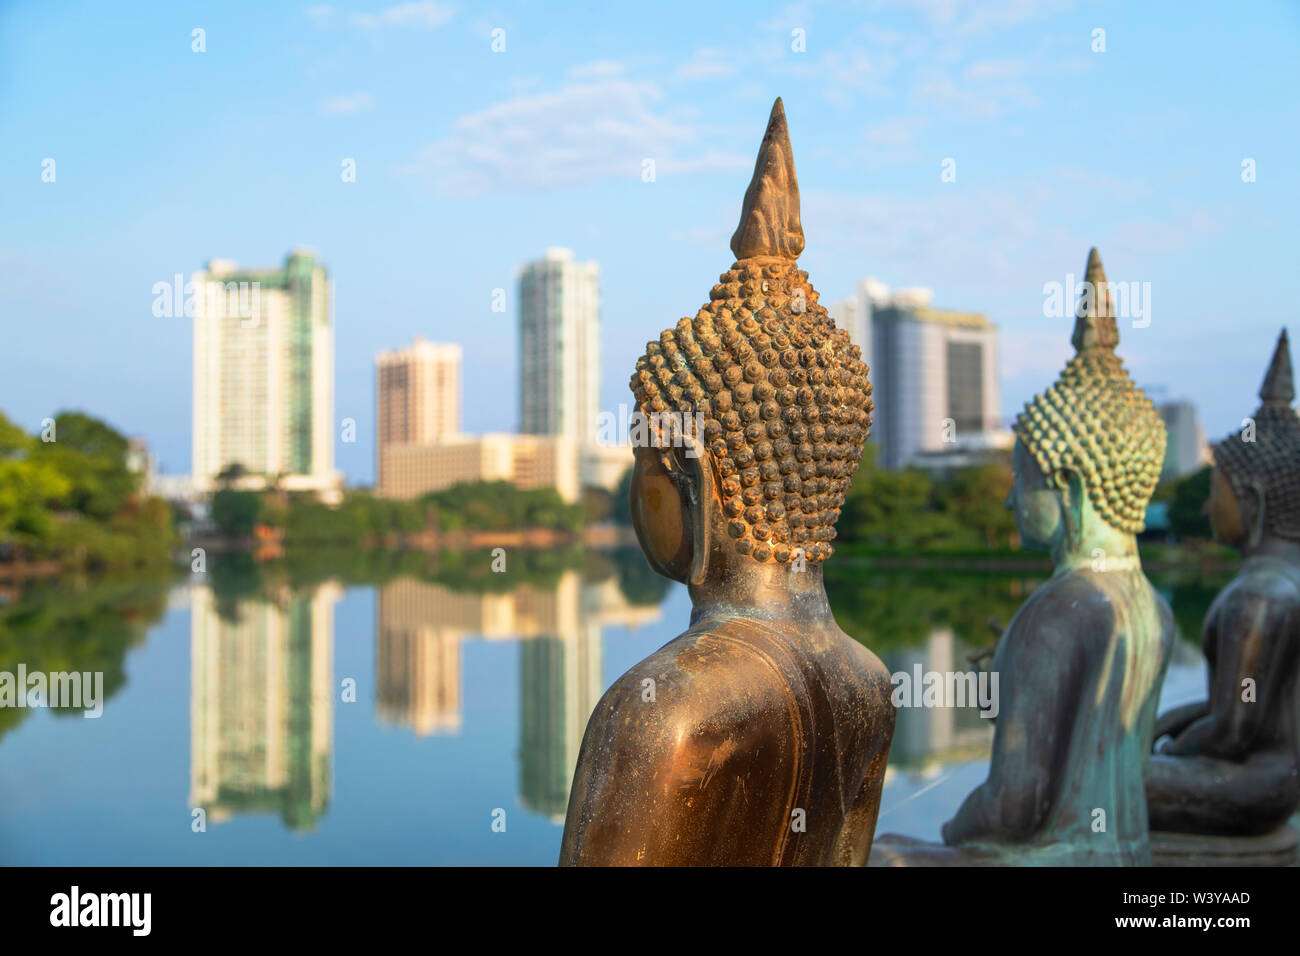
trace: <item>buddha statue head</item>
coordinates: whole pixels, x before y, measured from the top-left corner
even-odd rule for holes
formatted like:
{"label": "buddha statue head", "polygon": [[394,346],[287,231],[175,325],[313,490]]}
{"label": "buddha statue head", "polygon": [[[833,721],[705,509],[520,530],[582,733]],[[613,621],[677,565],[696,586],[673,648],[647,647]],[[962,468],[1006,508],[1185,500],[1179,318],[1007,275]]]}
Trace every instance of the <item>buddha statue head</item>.
{"label": "buddha statue head", "polygon": [[796,261],[804,246],[797,184],[783,105],[776,99],[731,245],[736,260],[711,291],[708,304],[648,344],[629,383],[649,441],[634,439],[635,459],[631,495],[633,525],[651,566],[669,578],[696,585],[739,568],[817,565],[831,555],[836,522],[871,424],[871,389],[860,351],[836,325]]}
{"label": "buddha statue head", "polygon": [[1077,310],[1072,342],[1076,351],[1054,385],[1028,402],[1012,426],[1017,439],[1013,455],[1015,482],[1008,505],[1015,513],[1020,536],[1025,546],[1069,554],[1104,537],[1130,538],[1143,529],[1146,505],[1159,479],[1166,445],[1166,429],[1150,398],[1133,383],[1115,351],[1119,337],[1113,302],[1099,255],[1095,247],[1089,254],[1084,292]]}
{"label": "buddha statue head", "polygon": [[1283,328],[1259,392],[1261,404],[1252,419],[1246,421],[1241,430],[1212,447],[1214,466],[1208,510],[1215,537],[1224,543],[1249,550],[1269,536],[1300,544],[1300,418],[1292,406],[1295,396],[1287,332]]}

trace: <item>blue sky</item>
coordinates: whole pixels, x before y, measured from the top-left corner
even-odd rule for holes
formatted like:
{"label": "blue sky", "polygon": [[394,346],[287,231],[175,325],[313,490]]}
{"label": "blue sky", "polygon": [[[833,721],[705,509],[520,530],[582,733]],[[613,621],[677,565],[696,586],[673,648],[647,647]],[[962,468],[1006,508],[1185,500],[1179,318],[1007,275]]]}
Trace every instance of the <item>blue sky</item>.
{"label": "blue sky", "polygon": [[[1002,329],[1003,411],[1009,415],[1052,380],[1068,354],[1069,321],[1044,316],[1043,284],[1082,273],[1089,245],[1098,245],[1111,281],[1151,282],[1151,324],[1121,328],[1121,351],[1138,382],[1195,401],[1213,439],[1249,415],[1279,327],[1294,321],[1300,202],[1300,3],[1071,3],[1066,0],[886,0],[836,4],[551,4],[171,2],[165,4],[0,0],[0,315],[4,343],[0,409],[33,430],[57,408],[81,407],[149,440],[167,472],[189,471],[191,336],[188,320],[152,316],[153,285],[219,256],[247,265],[276,265],[293,246],[315,247],[336,281],[336,417],[357,419],[358,443],[337,445],[338,464],[355,483],[373,480],[373,354],[421,335],[465,346],[465,429],[510,431],[517,426],[515,267],[556,244],[602,264],[602,407],[616,409],[643,343],[700,306],[732,256],[727,248],[773,97],[784,97],[802,193],[807,248],[800,261],[827,303],[845,296],[859,276],[934,288],[936,305],[983,311]],[[508,289],[508,312],[490,310],[496,287]],[[41,181],[43,159],[56,160],[56,182]],[[341,163],[356,160],[356,183],[342,182]],[[1242,182],[1243,159],[1255,160],[1256,182]],[[205,53],[192,52],[193,29],[204,29]],[[940,179],[946,158],[956,160],[956,181]],[[505,52],[490,49],[495,28],[505,30]],[[645,158],[655,159],[655,181],[642,181]],[[1095,29],[1105,30],[1105,52],[1093,52]]]}

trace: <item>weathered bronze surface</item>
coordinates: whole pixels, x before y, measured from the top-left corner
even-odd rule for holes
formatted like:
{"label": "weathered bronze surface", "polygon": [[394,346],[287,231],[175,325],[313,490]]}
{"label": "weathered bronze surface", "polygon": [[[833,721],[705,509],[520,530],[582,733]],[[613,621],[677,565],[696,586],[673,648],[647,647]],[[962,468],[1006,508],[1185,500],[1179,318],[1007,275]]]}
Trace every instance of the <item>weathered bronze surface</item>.
{"label": "weathered bronze surface", "polygon": [[1149,398],[1134,386],[1115,352],[1118,330],[1099,256],[1091,250],[1086,277],[1097,295],[1081,303],[1072,340],[1077,352],[1055,385],[1029,403],[1015,424],[1014,485],[1009,501],[1024,546],[1051,551],[1055,574],[1020,608],[1001,637],[992,664],[1000,679],[1000,703],[988,779],[971,793],[942,831],[946,848],[891,837],[877,840],[878,862],[885,865],[1002,864],[1149,864],[1151,860],[1143,776],[1151,744],[1157,699],[1175,632],[1172,612],[1142,573],[1135,538],[1163,458],[1166,431]]}
{"label": "weathered bronze surface", "polygon": [[[1216,539],[1242,551],[1245,559],[1239,574],[1216,596],[1203,625],[1202,646],[1209,665],[1208,700],[1167,711],[1157,722],[1157,737],[1164,737],[1148,768],[1147,789],[1152,830],[1232,836],[1265,835],[1283,826],[1300,804],[1300,699],[1296,696],[1300,669],[1300,420],[1292,406],[1295,397],[1287,335],[1282,331],[1261,390],[1262,405],[1246,428],[1213,447],[1215,464],[1207,507]],[[1203,846],[1202,854],[1220,851]]]}
{"label": "weathered bronze surface", "polygon": [[[631,383],[640,411],[651,417],[650,442],[639,439],[634,425],[633,521],[643,550],[655,571],[688,585],[693,608],[689,629],[623,675],[604,695],[589,721],[574,777],[560,858],[561,865],[798,865],[863,864],[869,854],[894,721],[889,674],[877,657],[837,628],[825,594],[820,563],[830,555],[835,522],[870,426],[870,387],[858,348],[836,327],[794,260],[803,248],[796,180],[783,107],[776,100],[732,247],[738,260],[714,288],[708,305],[648,345]],[[669,427],[673,413],[684,416],[682,428]]]}

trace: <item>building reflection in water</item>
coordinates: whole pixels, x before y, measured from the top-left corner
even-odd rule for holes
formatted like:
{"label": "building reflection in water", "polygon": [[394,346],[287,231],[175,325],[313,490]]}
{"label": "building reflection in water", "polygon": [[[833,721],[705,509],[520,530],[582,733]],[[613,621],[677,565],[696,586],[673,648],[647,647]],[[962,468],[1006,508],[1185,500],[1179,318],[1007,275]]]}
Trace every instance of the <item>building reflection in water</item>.
{"label": "building reflection in water", "polygon": [[[962,707],[897,707],[897,722],[890,754],[890,768],[931,775],[947,764],[987,757],[992,740],[994,721],[979,716],[979,707],[973,704]],[[884,652],[881,656],[892,674],[905,673],[912,678],[919,663],[922,673],[972,672],[976,670],[966,655],[976,649],[958,638],[949,627],[934,628],[922,643]]]}
{"label": "building reflection in water", "polygon": [[[464,726],[463,644],[467,639],[519,642],[519,799],[523,806],[554,821],[563,821],[572,777],[586,724],[604,689],[602,632],[609,626],[637,628],[661,619],[660,605],[630,605],[614,576],[594,582],[570,568],[552,585],[530,584],[496,593],[459,590],[409,577],[396,579],[378,589],[376,631],[376,716],[380,722],[406,727],[420,737],[459,734]],[[223,599],[202,585],[191,591],[192,740],[191,807],[204,807],[209,821],[218,822],[238,813],[275,812],[293,829],[311,827],[329,805],[332,772],[334,607],[343,590],[333,582],[295,593],[284,586],[256,596]],[[900,707],[890,758],[890,770],[932,776],[943,766],[987,756],[994,726],[975,707]],[[970,671],[969,647],[948,628],[934,628],[922,643],[881,654],[892,673]]]}
{"label": "building reflection in water", "polygon": [[587,720],[603,692],[602,657],[603,629],[607,626],[637,627],[659,619],[660,607],[629,605],[613,577],[600,582],[584,581],[579,571],[567,570],[553,587],[525,585],[506,593],[471,593],[405,577],[384,586],[379,591],[377,631],[377,709],[380,720],[409,727],[418,735],[458,733],[463,725],[461,642],[469,638],[520,641],[520,800],[526,807],[560,822],[567,808],[568,792]]}
{"label": "building reflection in water", "polygon": [[218,822],[239,813],[277,812],[291,829],[309,828],[325,812],[331,789],[334,605],[343,592],[337,584],[326,583],[309,592],[294,593],[280,588],[271,595],[224,601],[206,587],[193,588],[191,607],[191,806],[205,809],[208,822]]}

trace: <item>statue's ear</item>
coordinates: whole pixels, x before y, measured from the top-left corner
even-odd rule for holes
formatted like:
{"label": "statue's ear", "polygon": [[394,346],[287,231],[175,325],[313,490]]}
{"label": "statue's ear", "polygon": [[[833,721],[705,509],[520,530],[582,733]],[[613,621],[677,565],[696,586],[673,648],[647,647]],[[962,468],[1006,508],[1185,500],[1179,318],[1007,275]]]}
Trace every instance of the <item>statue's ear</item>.
{"label": "statue's ear", "polygon": [[1248,485],[1252,500],[1248,502],[1243,502],[1248,508],[1238,508],[1243,511],[1242,519],[1245,519],[1248,546],[1252,550],[1257,547],[1264,535],[1266,515],[1266,491],[1262,483],[1257,478],[1251,478]]}
{"label": "statue's ear", "polygon": [[1071,550],[1077,549],[1082,539],[1084,503],[1086,492],[1081,474],[1073,469],[1061,469],[1054,474],[1055,483],[1061,491],[1062,512],[1067,534],[1067,541]]}
{"label": "statue's ear", "polygon": [[715,519],[714,510],[718,501],[717,478],[712,460],[699,435],[682,435],[672,450],[676,469],[686,479],[692,524],[692,562],[688,584],[699,586],[705,579],[712,540],[710,530]]}

